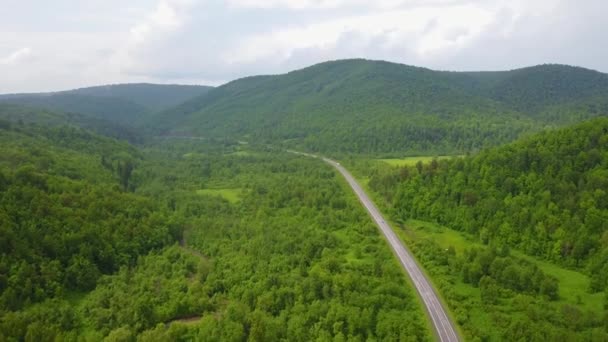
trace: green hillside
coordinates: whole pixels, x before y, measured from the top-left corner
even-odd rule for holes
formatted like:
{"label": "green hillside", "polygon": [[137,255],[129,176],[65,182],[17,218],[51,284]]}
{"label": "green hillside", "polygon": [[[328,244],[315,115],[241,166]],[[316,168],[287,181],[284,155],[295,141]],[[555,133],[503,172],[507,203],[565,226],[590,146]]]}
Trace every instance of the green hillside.
{"label": "green hillside", "polygon": [[181,119],[173,131],[185,130],[197,134],[242,136],[253,141],[278,142],[288,141],[288,145],[307,149],[336,152],[447,151],[451,152],[479,148],[491,142],[512,140],[532,124],[491,100],[475,97],[450,84],[444,79],[435,77],[436,73],[430,70],[383,62],[369,62],[362,59],[324,63],[283,75],[256,77],[235,81],[214,90],[198,99],[198,107],[189,105],[190,114],[179,108],[163,113],[167,117]]}
{"label": "green hillside", "polygon": [[608,75],[595,71],[578,67],[559,65],[542,65],[515,70],[503,74],[503,79],[489,87],[487,91],[490,97],[505,104],[516,110],[533,115],[544,108],[608,96]]}
{"label": "green hillside", "polygon": [[58,111],[30,106],[18,105],[7,103],[0,103],[0,120],[7,126],[22,126],[25,124],[35,124],[50,127],[60,127],[66,125],[83,128],[90,130],[98,134],[118,139],[128,140],[133,143],[142,141],[143,137],[141,133],[135,129],[125,125],[99,118],[84,115],[77,113],[66,113]]}
{"label": "green hillside", "polygon": [[393,204],[397,216],[402,220],[414,218],[431,220],[451,228],[477,236],[483,243],[509,246],[565,266],[588,270],[593,279],[592,290],[601,291],[608,285],[608,224],[608,198],[606,194],[608,175],[608,118],[599,118],[572,127],[543,133],[505,146],[483,151],[473,157],[437,160],[425,165],[420,164],[401,169],[393,176],[380,176],[370,180],[370,185],[387,196]]}
{"label": "green hillside", "polygon": [[201,86],[138,84],[119,84],[84,88],[60,92],[48,93],[14,94],[0,95],[0,102],[25,105],[32,107],[42,108],[71,113],[76,113],[124,125],[132,126],[140,120],[144,120],[146,116],[153,112],[159,111],[179,104],[193,97],[199,96],[208,91],[210,87]]}
{"label": "green hillside", "polygon": [[68,92],[74,94],[101,97],[107,97],[127,99],[150,110],[157,111],[178,105],[190,99],[202,95],[213,87],[193,85],[183,85],[135,83],[129,84],[118,84],[98,86],[76,89]]}
{"label": "green hillside", "polygon": [[[162,140],[143,149],[72,126],[55,124],[63,114],[13,107],[0,121],[0,341],[86,341],[117,340],[171,341],[175,340],[260,341],[363,340],[402,340],[431,341],[432,335],[421,308],[403,273],[361,206],[329,166],[320,166],[317,161],[278,151],[241,151],[238,143],[180,139]],[[234,198],[224,199],[229,192]]]}
{"label": "green hillside", "polygon": [[[540,66],[504,72],[442,72],[387,62],[360,60],[344,60],[323,63],[282,75],[252,77],[234,81],[212,90],[206,94],[162,113],[147,124],[167,134],[202,135],[220,137],[230,136],[253,141],[283,144],[315,151],[353,153],[389,153],[393,152],[420,153],[461,153],[514,140],[523,132],[530,132],[556,123],[555,115],[565,118],[576,117],[586,118],[605,114],[602,107],[594,113],[587,112],[585,106],[573,105],[592,103],[608,92],[608,76],[591,70],[558,65]],[[557,105],[571,105],[568,110],[554,113]]]}
{"label": "green hillside", "polygon": [[396,155],[411,154],[462,154],[512,141],[525,134],[608,114],[608,75],[587,69],[562,65],[542,65],[509,71],[483,72],[456,72],[438,71],[388,62],[357,59],[327,62],[281,75],[247,77],[216,87],[139,84],[108,85],[54,93],[34,94],[0,95],[0,101],[79,114],[139,129],[140,134],[200,136],[224,139],[237,139],[253,143],[268,144],[341,155],[350,153]]}
{"label": "green hillside", "polygon": [[335,156],[362,180],[434,284],[465,341],[606,341],[608,337],[608,121],[608,75],[585,69],[560,65],[544,65],[510,71],[484,72],[447,72],[377,61],[346,60],[323,63],[282,75],[246,77],[216,88],[138,84],[102,86],[57,93],[0,96],[0,341],[432,341],[431,322],[388,245],[344,179],[323,161],[284,151],[288,148]]}
{"label": "green hillside", "polygon": [[134,188],[129,181],[132,168],[141,158],[139,152],[127,144],[112,139],[101,137],[84,130],[65,126],[49,128],[32,124],[0,128],[1,155],[0,160],[0,206],[2,213],[0,217],[0,270],[0,311],[21,309],[31,304],[63,295],[66,290],[82,291],[93,289],[99,275],[116,272],[120,267],[133,262],[141,254],[175,241],[178,232],[170,230],[167,219],[158,204],[146,198],[122,191]]}
{"label": "green hillside", "polygon": [[430,275],[456,316],[466,340],[504,341],[509,340],[538,341],[542,340],[601,341],[608,339],[608,224],[608,182],[608,118],[596,118],[582,123],[524,138],[503,146],[484,150],[474,155],[448,158],[424,157],[382,160],[357,157],[344,159],[343,163],[361,177],[394,223],[397,232]]}
{"label": "green hillside", "polygon": [[23,105],[31,107],[63,112],[76,113],[99,119],[111,121],[124,125],[130,125],[148,112],[147,108],[125,99],[109,97],[102,97],[74,94],[66,94],[61,93],[50,95],[32,95],[0,98],[0,101],[5,103]]}

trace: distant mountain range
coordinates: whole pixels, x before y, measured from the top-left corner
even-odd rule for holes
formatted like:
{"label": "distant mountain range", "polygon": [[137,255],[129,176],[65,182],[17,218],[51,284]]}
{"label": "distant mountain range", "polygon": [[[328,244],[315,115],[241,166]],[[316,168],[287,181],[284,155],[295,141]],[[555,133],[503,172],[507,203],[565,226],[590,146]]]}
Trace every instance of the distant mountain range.
{"label": "distant mountain range", "polygon": [[25,105],[32,107],[38,107],[73,113],[77,113],[122,124],[132,125],[150,113],[160,111],[177,105],[193,97],[200,96],[212,88],[205,86],[179,85],[139,84],[117,84],[91,87],[65,91],[44,93],[8,94],[0,96],[0,102]]}
{"label": "distant mountain range", "polygon": [[333,153],[389,154],[394,153],[464,153],[511,141],[523,134],[608,114],[608,75],[588,69],[563,65],[541,65],[509,71],[485,72],[455,72],[439,71],[388,62],[356,59],[327,62],[281,75],[249,77],[233,81],[216,88],[197,86],[175,86],[136,84],[94,87],[56,93],[0,96],[2,101],[80,113],[116,123],[140,128],[151,134],[188,135],[238,139]]}
{"label": "distant mountain range", "polygon": [[510,71],[494,72],[445,72],[380,61],[356,60],[343,60],[323,63],[282,75],[250,77],[231,82],[154,116],[148,124],[164,132],[199,135],[232,136],[258,141],[280,143],[313,151],[371,153],[403,152],[416,153],[461,153],[513,140],[522,133],[608,114],[608,75],[587,69],[562,65],[543,65]]}

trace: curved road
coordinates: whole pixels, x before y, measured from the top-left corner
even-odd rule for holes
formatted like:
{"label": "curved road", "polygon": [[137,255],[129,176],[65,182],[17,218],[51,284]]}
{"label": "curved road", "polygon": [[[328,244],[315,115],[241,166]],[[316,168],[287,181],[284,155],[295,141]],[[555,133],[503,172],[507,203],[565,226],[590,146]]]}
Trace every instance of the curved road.
{"label": "curved road", "polygon": [[[347,181],[380,229],[398,258],[401,264],[410,277],[425,305],[434,326],[437,335],[442,342],[457,342],[459,339],[455,329],[439,299],[429,282],[415,261],[411,253],[407,250],[371,200],[349,172],[337,162],[326,158],[321,158],[327,163],[331,165],[339,171]],[[312,157],[317,156],[306,154],[298,153]]]}

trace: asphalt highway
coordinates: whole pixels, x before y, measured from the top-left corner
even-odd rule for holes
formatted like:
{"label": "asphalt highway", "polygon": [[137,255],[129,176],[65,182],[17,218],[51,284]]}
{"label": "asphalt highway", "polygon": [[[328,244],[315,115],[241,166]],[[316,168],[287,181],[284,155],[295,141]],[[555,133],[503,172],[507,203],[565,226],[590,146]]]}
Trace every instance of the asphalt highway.
{"label": "asphalt highway", "polygon": [[[405,270],[408,274],[421,298],[432,321],[436,334],[440,341],[445,342],[457,342],[459,339],[453,324],[447,316],[446,311],[430,283],[418,265],[409,251],[403,244],[383,217],[378,209],[350,173],[342,166],[338,162],[325,158],[321,158],[327,163],[331,165],[335,168],[342,174],[358,197],[360,201],[367,210],[382,232]],[[315,157],[314,155],[304,154],[308,156]]]}

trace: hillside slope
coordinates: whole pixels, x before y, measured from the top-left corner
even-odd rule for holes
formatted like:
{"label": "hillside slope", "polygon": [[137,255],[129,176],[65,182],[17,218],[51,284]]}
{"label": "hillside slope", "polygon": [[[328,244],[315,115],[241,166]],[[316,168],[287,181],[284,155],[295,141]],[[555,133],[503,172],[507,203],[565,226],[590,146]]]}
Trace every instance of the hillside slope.
{"label": "hillside slope", "polygon": [[[443,72],[381,61],[343,60],[323,63],[282,75],[249,77],[231,82],[164,112],[150,120],[147,125],[167,134],[189,134],[222,137],[230,136],[260,142],[279,143],[315,151],[359,153],[397,152],[420,153],[462,153],[513,140],[523,132],[529,132],[557,122],[570,122],[569,118],[577,115],[584,118],[605,114],[603,107],[594,113],[580,112],[587,104],[596,102],[608,93],[608,75],[586,69],[557,65],[546,65],[504,72]],[[568,109],[555,113],[554,108],[568,105]]]}
{"label": "hillside slope", "polygon": [[208,91],[211,87],[199,86],[142,84],[118,84],[93,87],[50,93],[12,94],[0,95],[0,102],[15,104],[27,105],[32,107],[43,108],[72,113],[77,113],[92,117],[109,121],[123,125],[132,125],[139,120],[145,120],[146,116],[153,112],[160,111],[179,104],[191,98],[199,96]]}
{"label": "hillside slope", "polygon": [[446,77],[431,70],[384,62],[373,62],[361,60],[348,60],[320,64],[283,75],[253,77],[235,81],[214,89],[207,94],[163,113],[156,121],[168,131],[221,136],[241,136],[255,141],[278,142],[289,141],[288,145],[314,150],[338,152],[445,151],[451,152],[477,149],[490,143],[509,141],[534,125],[531,121],[491,99],[478,96],[455,85]]}
{"label": "hillside slope", "polygon": [[92,289],[100,275],[112,273],[136,260],[137,256],[175,241],[177,232],[170,231],[166,211],[156,201],[124,191],[132,188],[131,172],[141,159],[141,153],[126,143],[99,136],[82,129],[71,127],[47,127],[31,123],[10,127],[0,125],[0,206],[2,214],[0,218],[0,310],[3,317],[6,310],[16,310],[46,299],[61,296],[65,290],[83,291]]}
{"label": "hillside slope", "polygon": [[569,267],[588,268],[593,279],[592,290],[603,290],[608,284],[608,207],[608,118],[597,118],[577,125],[533,136],[502,147],[487,150],[471,157],[435,161],[429,164],[397,170],[394,175],[373,178],[370,182],[371,187],[383,193],[393,204],[397,216],[404,220],[411,218],[430,220],[478,237],[482,242],[497,245],[506,245]]}
{"label": "hillside slope", "polygon": [[77,89],[69,91],[69,93],[81,95],[85,95],[101,97],[109,97],[127,99],[135,103],[155,111],[166,109],[180,104],[194,97],[199,96],[209,91],[213,87],[194,85],[157,84],[139,83],[134,83],[130,84],[118,84],[97,86]]}
{"label": "hillside slope", "polygon": [[[291,341],[344,340],[346,335],[358,340],[432,340],[423,312],[391,254],[355,198],[342,189],[341,181],[328,167],[319,167],[317,161],[285,153],[254,151],[242,154],[224,154],[225,145],[182,139],[161,142],[162,149],[149,148],[145,150],[74,127],[49,127],[34,120],[55,119],[52,113],[28,113],[33,122],[13,123],[0,120],[0,341],[127,340],[162,341],[187,340],[238,341]],[[235,199],[229,201],[218,193],[232,189]]]}
{"label": "hillside slope", "polygon": [[524,68],[505,73],[504,79],[490,87],[487,92],[490,97],[507,105],[516,110],[527,113],[534,114],[542,109],[579,101],[583,101],[603,96],[608,96],[608,75],[595,71],[578,67],[559,65],[540,65],[540,66]]}
{"label": "hillside slope", "polygon": [[107,120],[84,115],[76,113],[68,113],[30,106],[19,105],[0,102],[0,125],[7,127],[13,126],[22,127],[27,124],[34,124],[49,127],[71,126],[88,129],[98,134],[122,140],[127,140],[132,143],[141,142],[143,138],[142,134],[134,128]]}

